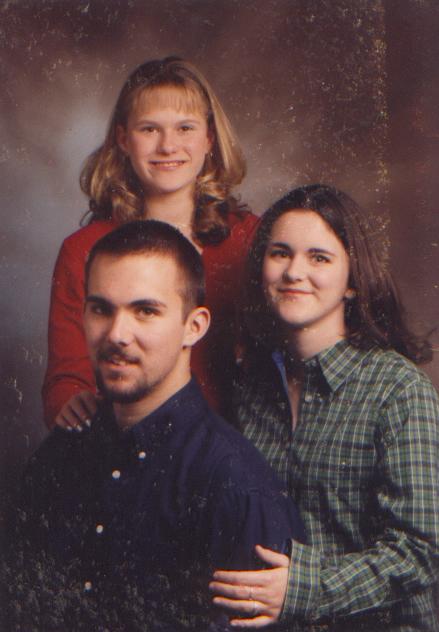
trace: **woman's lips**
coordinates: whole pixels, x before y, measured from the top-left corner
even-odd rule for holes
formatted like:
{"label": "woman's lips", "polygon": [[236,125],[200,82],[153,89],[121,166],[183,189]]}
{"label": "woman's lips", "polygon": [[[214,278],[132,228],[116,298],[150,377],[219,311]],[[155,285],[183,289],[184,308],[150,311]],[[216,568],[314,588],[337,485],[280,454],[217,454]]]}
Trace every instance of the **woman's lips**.
{"label": "woman's lips", "polygon": [[278,288],[278,292],[282,294],[290,295],[295,296],[305,295],[310,295],[313,293],[312,292],[304,290],[293,288]]}
{"label": "woman's lips", "polygon": [[175,169],[185,164],[186,161],[182,160],[171,160],[167,161],[150,161],[150,163],[154,169],[159,170],[165,170],[163,171],[171,170]]}

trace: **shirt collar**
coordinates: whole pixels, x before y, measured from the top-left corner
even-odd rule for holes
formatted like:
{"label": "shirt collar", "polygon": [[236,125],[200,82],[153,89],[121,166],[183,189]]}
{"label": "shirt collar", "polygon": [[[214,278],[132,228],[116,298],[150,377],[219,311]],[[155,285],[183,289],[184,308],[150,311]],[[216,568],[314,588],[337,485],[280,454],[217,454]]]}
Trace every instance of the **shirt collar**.
{"label": "shirt collar", "polygon": [[[312,357],[304,361],[305,369],[307,371],[319,369],[328,385],[332,391],[336,391],[348,378],[364,361],[371,351],[366,351],[355,348],[345,338],[331,347],[324,350]],[[273,360],[280,373],[284,387],[287,389],[287,381],[284,358],[281,351],[275,350],[272,355]]]}
{"label": "shirt collar", "polygon": [[177,431],[199,416],[200,412],[205,410],[208,406],[194,377],[187,384],[155,410],[130,428],[122,431],[118,428],[112,411],[112,407],[104,404],[101,416],[104,433],[114,435],[117,442],[128,445],[134,443],[137,449],[141,449],[154,444],[159,444],[166,436]]}

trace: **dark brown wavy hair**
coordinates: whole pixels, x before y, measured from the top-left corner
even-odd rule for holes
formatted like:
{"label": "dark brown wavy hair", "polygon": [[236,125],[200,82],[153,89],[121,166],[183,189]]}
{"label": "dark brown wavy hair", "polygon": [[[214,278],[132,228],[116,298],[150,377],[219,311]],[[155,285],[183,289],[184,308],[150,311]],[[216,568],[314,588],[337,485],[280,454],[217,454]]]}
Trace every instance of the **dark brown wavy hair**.
{"label": "dark brown wavy hair", "polygon": [[254,352],[271,349],[277,344],[276,333],[279,324],[268,306],[262,288],[262,265],[274,223],[285,213],[303,210],[311,210],[319,215],[332,230],[342,243],[349,257],[350,271],[348,286],[355,290],[355,297],[345,301],[345,318],[348,340],[354,347],[366,349],[376,346],[385,349],[394,349],[417,364],[429,361],[432,357],[432,348],[427,339],[418,336],[411,332],[405,322],[404,310],[391,275],[384,262],[376,252],[376,243],[372,243],[372,232],[364,214],[356,203],[346,194],[332,187],[320,184],[314,184],[294,189],[271,206],[263,216],[248,257],[246,281],[242,305],[242,315],[244,330],[243,338],[248,350]]}
{"label": "dark brown wavy hair", "polygon": [[122,222],[143,218],[145,192],[129,161],[119,147],[117,141],[117,130],[119,126],[126,127],[129,115],[142,96],[161,87],[176,87],[180,92],[184,103],[205,113],[209,132],[213,140],[212,146],[196,184],[195,203],[195,212],[193,220],[193,234],[196,241],[202,245],[222,242],[229,234],[227,219],[228,212],[243,210],[231,193],[231,189],[242,181],[246,170],[245,161],[236,136],[226,115],[208,82],[195,66],[177,57],[168,57],[163,59],[148,61],[134,70],[123,86],[116,104],[103,145],[90,155],[83,168],[80,178],[81,189],[90,199],[89,208],[90,220],[112,218]]}

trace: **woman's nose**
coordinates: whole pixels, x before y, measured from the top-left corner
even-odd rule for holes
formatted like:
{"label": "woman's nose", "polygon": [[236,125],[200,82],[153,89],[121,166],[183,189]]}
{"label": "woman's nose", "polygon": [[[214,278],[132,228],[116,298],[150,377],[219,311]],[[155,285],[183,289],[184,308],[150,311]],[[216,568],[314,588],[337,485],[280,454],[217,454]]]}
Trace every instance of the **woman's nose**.
{"label": "woman's nose", "polygon": [[174,130],[163,130],[160,135],[159,144],[159,148],[158,146],[159,151],[166,154],[170,154],[176,151],[177,147],[177,141],[176,136]]}
{"label": "woman's nose", "polygon": [[302,259],[296,255],[291,258],[285,268],[283,273],[284,279],[293,282],[302,280],[306,275],[304,263]]}

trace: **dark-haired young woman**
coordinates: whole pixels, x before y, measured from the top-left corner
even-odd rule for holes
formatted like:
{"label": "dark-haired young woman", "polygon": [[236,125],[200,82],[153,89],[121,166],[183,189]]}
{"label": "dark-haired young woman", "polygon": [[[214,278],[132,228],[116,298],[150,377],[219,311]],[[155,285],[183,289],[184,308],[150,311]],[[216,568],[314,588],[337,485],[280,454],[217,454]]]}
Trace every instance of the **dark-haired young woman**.
{"label": "dark-haired young woman", "polygon": [[207,81],[193,65],[178,58],[149,61],[137,68],[123,86],[114,110],[103,145],[88,158],[81,176],[81,187],[90,200],[90,223],[64,241],[56,264],[53,281],[49,325],[49,349],[48,366],[43,389],[46,422],[50,427],[56,424],[66,428],[78,428],[90,419],[95,410],[95,383],[86,348],[82,324],[84,265],[88,253],[95,242],[122,222],[138,219],[158,219],[174,225],[193,242],[202,253],[207,275],[207,301],[213,316],[211,330],[195,351],[192,367],[211,403],[217,407],[229,397],[227,388],[233,365],[233,317],[239,278],[248,243],[257,220],[255,216],[239,207],[230,190],[242,180],[245,173],[245,164],[238,142],[227,117]]}
{"label": "dark-haired young woman", "polygon": [[264,214],[250,254],[244,316],[250,343],[236,413],[244,432],[264,454],[299,507],[306,529],[309,544],[292,543],[290,558],[259,548],[259,554],[272,568],[258,572],[216,572],[211,588],[216,602],[244,618],[232,619],[235,626],[259,627],[281,619],[289,629],[312,630],[387,632],[439,631],[433,596],[439,561],[439,397],[426,376],[414,366],[431,356],[431,347],[408,331],[389,273],[377,257],[372,237],[359,208],[348,196],[328,186],[314,185],[293,190]]}

